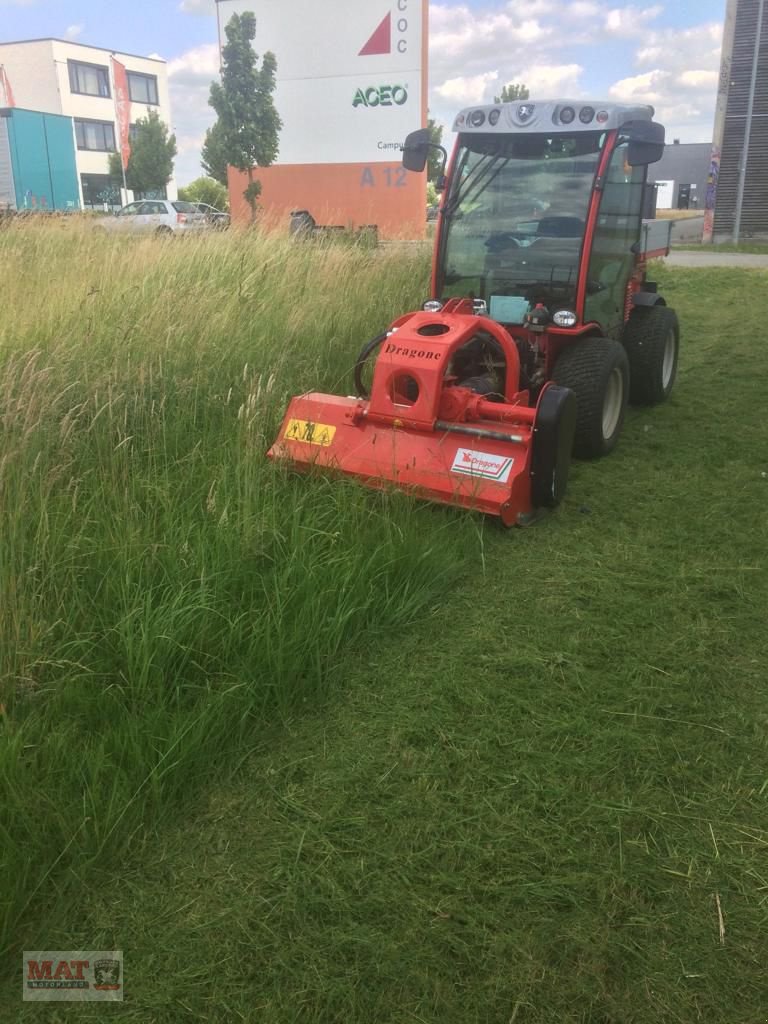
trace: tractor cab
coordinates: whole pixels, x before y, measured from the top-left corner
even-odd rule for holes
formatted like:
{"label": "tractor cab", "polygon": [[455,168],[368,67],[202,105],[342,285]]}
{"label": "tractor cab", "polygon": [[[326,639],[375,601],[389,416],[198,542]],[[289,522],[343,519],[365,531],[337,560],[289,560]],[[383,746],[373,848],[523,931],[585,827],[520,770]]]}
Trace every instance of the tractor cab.
{"label": "tractor cab", "polygon": [[648,164],[661,158],[664,141],[664,128],[652,121],[653,108],[646,106],[590,105],[567,101],[544,101],[469,108],[459,113],[453,125],[459,135],[443,199],[432,285],[433,299],[445,300],[462,295],[483,301],[491,318],[508,325],[523,325],[528,311],[541,304],[552,313],[555,325],[573,327],[587,323],[597,324],[604,333],[615,333],[624,322],[627,288],[636,271],[642,251],[642,220],[652,194],[646,185]]}

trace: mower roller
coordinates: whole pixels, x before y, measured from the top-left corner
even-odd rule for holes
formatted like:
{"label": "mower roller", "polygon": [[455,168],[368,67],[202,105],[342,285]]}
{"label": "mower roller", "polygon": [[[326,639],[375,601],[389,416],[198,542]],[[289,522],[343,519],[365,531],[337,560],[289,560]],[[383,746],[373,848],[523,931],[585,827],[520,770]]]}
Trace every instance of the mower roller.
{"label": "mower roller", "polygon": [[[628,401],[649,405],[665,400],[675,381],[679,343],[678,320],[646,276],[646,260],[669,252],[669,223],[651,221],[654,189],[647,185],[647,167],[663,155],[664,128],[653,121],[653,108],[557,100],[469,108],[458,115],[453,128],[459,134],[443,189],[433,265],[432,294],[421,310],[405,314],[363,347],[354,369],[354,397],[309,393],[293,398],[269,457],[350,476],[371,487],[396,486],[421,497],[498,516],[505,525],[523,525],[560,503],[566,488],[571,454],[589,458],[609,453],[619,438]],[[403,163],[408,171],[423,171],[431,145],[428,130],[419,130],[405,140]],[[369,393],[367,363],[376,352]]]}

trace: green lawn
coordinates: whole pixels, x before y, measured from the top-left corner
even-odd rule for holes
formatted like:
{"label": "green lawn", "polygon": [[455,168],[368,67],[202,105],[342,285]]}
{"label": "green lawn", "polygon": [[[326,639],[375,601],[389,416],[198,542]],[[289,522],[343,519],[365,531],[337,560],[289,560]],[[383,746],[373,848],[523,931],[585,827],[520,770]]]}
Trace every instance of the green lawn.
{"label": "green lawn", "polygon": [[[125,951],[127,1002],[109,1015],[137,1024],[185,1021],[344,1024],[491,1024],[705,1022],[758,1024],[768,1004],[764,949],[768,911],[768,785],[765,641],[768,468],[760,310],[752,295],[768,281],[763,271],[663,271],[661,284],[682,323],[683,351],[678,385],[667,406],[631,412],[618,450],[607,461],[575,464],[567,499],[557,513],[533,529],[504,533],[481,519],[425,507],[405,523],[413,552],[452,541],[453,575],[440,563],[419,570],[445,574],[407,616],[373,616],[322,675],[322,686],[284,706],[282,724],[254,720],[234,733],[226,777],[219,761],[189,757],[185,813],[149,818],[122,855],[91,867],[80,886],[75,863],[62,897],[47,889],[46,912],[28,919],[22,936],[27,948],[120,948]],[[103,1021],[101,1007],[22,1007],[17,973],[9,974],[0,999],[7,1021]],[[369,496],[375,529],[388,536],[375,496]],[[323,486],[307,481],[302,486],[325,497]]]}

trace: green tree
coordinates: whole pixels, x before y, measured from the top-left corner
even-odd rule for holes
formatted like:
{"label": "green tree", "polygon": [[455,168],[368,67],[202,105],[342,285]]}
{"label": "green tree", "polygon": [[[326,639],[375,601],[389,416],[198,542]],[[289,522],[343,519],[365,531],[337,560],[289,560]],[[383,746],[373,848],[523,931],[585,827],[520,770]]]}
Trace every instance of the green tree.
{"label": "green tree", "polygon": [[205,174],[226,187],[228,183],[227,174],[227,159],[224,147],[224,142],[222,130],[218,119],[212,127],[207,130],[201,153],[201,163]]}
{"label": "green tree", "polygon": [[[177,150],[175,135],[169,133],[168,126],[160,120],[159,114],[155,111],[150,110],[145,118],[137,119],[135,126],[135,133],[131,141],[131,150],[126,172],[126,186],[135,192],[143,193],[163,190],[173,175],[174,160]],[[121,155],[114,152],[110,157],[109,166],[110,175],[118,180],[122,177]]]}
{"label": "green tree", "polygon": [[227,189],[219,182],[210,177],[200,177],[178,190],[179,199],[186,201],[205,203],[222,211],[226,212],[228,208],[228,196]]}
{"label": "green tree", "polygon": [[[427,173],[427,180],[430,182],[435,182],[442,172],[443,162],[442,154],[437,150],[431,148],[428,152]],[[443,126],[439,124],[432,118],[428,118],[427,126],[430,133],[430,142],[434,145],[440,146],[442,142]]]}
{"label": "green tree", "polygon": [[510,83],[502,87],[501,95],[494,97],[494,103],[507,103],[519,100],[525,100],[529,98],[530,94],[528,89],[524,84]]}
{"label": "green tree", "polygon": [[252,46],[256,31],[256,18],[252,12],[246,11],[239,15],[234,14],[225,27],[226,43],[223,48],[221,82],[211,83],[209,103],[217,113],[223,152],[228,164],[248,174],[249,183],[243,194],[251,209],[251,219],[255,220],[258,197],[261,193],[261,184],[254,176],[254,167],[271,165],[278,154],[279,134],[282,124],[273,102],[277,64],[274,53],[266,52],[259,67],[259,59]]}

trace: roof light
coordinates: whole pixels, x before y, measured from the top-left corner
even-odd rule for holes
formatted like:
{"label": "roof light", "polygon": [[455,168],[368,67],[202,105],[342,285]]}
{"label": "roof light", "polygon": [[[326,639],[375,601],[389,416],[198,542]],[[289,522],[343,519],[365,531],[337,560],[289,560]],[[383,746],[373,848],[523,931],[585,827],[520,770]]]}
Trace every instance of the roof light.
{"label": "roof light", "polygon": [[562,327],[572,327],[576,325],[577,321],[576,313],[570,310],[565,309],[563,310],[559,310],[554,313],[552,319],[555,325]]}
{"label": "roof light", "polygon": [[474,110],[470,116],[471,123],[473,127],[479,127],[483,125],[485,121],[485,113],[481,110]]}
{"label": "roof light", "polygon": [[567,125],[572,123],[575,117],[575,111],[573,107],[568,106],[561,108],[559,115],[561,123]]}
{"label": "roof light", "polygon": [[461,113],[457,115],[456,121],[456,125],[460,127],[464,124],[465,120],[465,114]]}
{"label": "roof light", "polygon": [[591,122],[595,115],[595,109],[591,106],[583,106],[579,113],[579,119],[583,124],[587,124]]}
{"label": "roof light", "polygon": [[489,114],[488,119],[490,126],[495,126],[498,122],[500,117],[501,111],[500,109],[493,109]]}
{"label": "roof light", "polygon": [[597,122],[601,124],[606,123],[609,119],[609,114],[607,110],[602,110],[597,113],[596,118]]}

